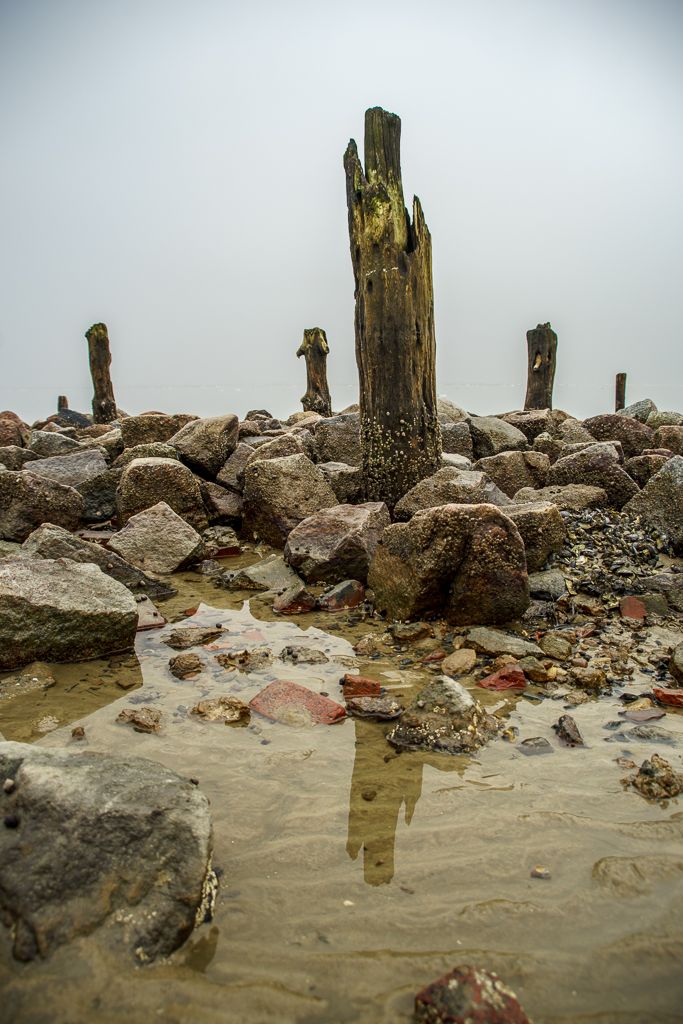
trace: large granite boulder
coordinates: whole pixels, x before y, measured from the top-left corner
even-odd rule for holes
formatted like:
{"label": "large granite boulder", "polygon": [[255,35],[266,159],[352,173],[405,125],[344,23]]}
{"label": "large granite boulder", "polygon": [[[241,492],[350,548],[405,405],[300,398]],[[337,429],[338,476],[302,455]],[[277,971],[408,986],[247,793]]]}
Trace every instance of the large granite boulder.
{"label": "large granite boulder", "polygon": [[683,425],[665,425],[658,428],[655,433],[655,446],[665,448],[678,455],[683,455]]}
{"label": "large granite boulder", "polygon": [[151,598],[156,599],[170,596],[174,591],[165,584],[147,575],[120,557],[112,550],[105,549],[102,545],[85,540],[53,524],[43,524],[34,531],[23,544],[21,550],[30,557],[48,559],[68,559],[80,563],[91,563],[97,565],[103,572],[135,593],[144,593]]}
{"label": "large granite boulder", "polygon": [[582,422],[572,417],[569,417],[558,426],[554,436],[558,439],[568,444],[577,443],[592,443],[595,439],[591,433],[586,429]]}
{"label": "large granite boulder", "polygon": [[500,453],[507,450],[522,450],[526,448],[528,443],[525,434],[515,426],[497,417],[471,417],[469,425],[472,438],[475,458],[479,459]]}
{"label": "large granite boulder", "polygon": [[22,962],[46,957],[75,938],[86,935],[102,940],[108,951],[142,963],[170,954],[189,936],[197,920],[201,921],[213,876],[211,872],[212,832],[208,801],[196,786],[161,764],[137,757],[119,757],[88,750],[49,749],[21,743],[0,742],[0,785],[4,786],[3,805],[6,817],[17,824],[0,831],[0,908],[5,925],[11,926],[13,956]]}
{"label": "large granite boulder", "polygon": [[663,426],[678,425],[683,425],[683,413],[675,411],[655,410],[648,415],[646,422],[649,427],[656,431]]}
{"label": "large granite boulder", "polygon": [[36,660],[55,661],[73,661],[84,660],[130,649],[133,645],[138,618],[136,601],[128,589],[104,573],[95,564],[79,564],[67,559],[47,559],[19,558],[0,561],[0,670],[12,669]]}
{"label": "large granite boulder", "polygon": [[530,409],[528,410],[516,410],[502,414],[498,417],[521,431],[531,444],[540,433],[555,434],[562,421],[567,418],[567,414],[559,410],[545,409]]}
{"label": "large granite boulder", "polygon": [[216,483],[234,491],[241,493],[243,489],[244,481],[243,477],[244,469],[255,450],[253,446],[244,442],[240,441],[217,475]]}
{"label": "large granite boulder", "polygon": [[450,454],[461,455],[470,460],[473,455],[473,445],[471,433],[467,422],[463,420],[456,422],[449,422],[441,424],[442,450],[444,454]]}
{"label": "large granite boulder", "polygon": [[354,506],[342,504],[316,513],[301,521],[289,534],[284,551],[285,560],[307,582],[338,582],[349,579],[366,580],[370,564],[379,540],[391,520],[385,503],[374,502]]}
{"label": "large granite boulder", "polygon": [[437,417],[441,426],[451,423],[466,421],[468,417],[468,413],[460,407],[445,397],[437,397]]}
{"label": "large granite boulder", "polygon": [[187,414],[178,414],[170,415],[159,413],[144,413],[139,415],[127,417],[121,421],[121,429],[124,448],[131,448],[138,445],[156,442],[166,442],[184,426],[198,417]]}
{"label": "large granite boulder", "polygon": [[38,460],[39,456],[34,452],[29,449],[15,445],[0,446],[0,464],[10,471],[20,471],[28,462]]}
{"label": "large granite boulder", "polygon": [[23,542],[35,528],[45,522],[51,522],[70,530],[74,529],[79,525],[83,511],[83,499],[74,488],[21,471],[13,472],[9,470],[0,474],[0,538]]}
{"label": "large granite boulder", "polygon": [[505,506],[510,500],[483,472],[462,470],[449,466],[445,466],[434,474],[420,481],[399,500],[394,509],[394,515],[397,520],[404,521],[423,509],[451,503],[460,504],[478,504],[485,503]]}
{"label": "large granite boulder", "polygon": [[315,436],[318,453],[318,461],[323,462],[341,462],[355,466],[360,466],[362,462],[360,440],[360,417],[358,413],[349,413],[319,420],[315,427]]}
{"label": "large granite boulder", "polygon": [[245,532],[277,547],[283,547],[288,535],[295,526],[308,516],[323,509],[337,505],[337,498],[322,471],[302,453],[253,463],[244,469],[244,503],[243,524]]}
{"label": "large granite boulder", "polygon": [[617,440],[621,443],[625,459],[641,454],[643,450],[654,446],[654,430],[636,419],[615,414],[602,414],[583,421],[583,426],[597,441]]}
{"label": "large granite boulder", "polygon": [[536,489],[529,487],[521,488],[514,496],[514,501],[518,503],[541,502],[552,502],[562,511],[580,511],[586,508],[600,507],[607,504],[607,495],[603,488],[579,484],[569,484],[565,485],[554,485]]}
{"label": "large granite boulder", "polygon": [[567,536],[567,530],[562,516],[557,506],[550,502],[538,502],[529,503],[512,503],[505,506],[504,512],[515,524],[523,540],[526,554],[528,572],[536,572],[544,566],[551,554],[560,550]]}
{"label": "large granite boulder", "polygon": [[123,470],[119,468],[109,468],[97,476],[83,482],[76,487],[83,499],[84,504],[82,516],[86,523],[102,522],[115,518],[117,511],[117,491],[121,478]]}
{"label": "large granite boulder", "polygon": [[530,604],[524,544],[517,527],[500,509],[488,504],[467,505],[447,504],[416,513],[408,523],[397,523],[386,529],[377,547],[367,581],[374,592],[376,607],[393,619],[405,620],[438,615],[455,624],[502,623],[520,616]]}
{"label": "large granite boulder", "polygon": [[143,571],[162,575],[169,574],[185,565],[205,557],[205,547],[200,534],[162,500],[155,505],[131,517],[123,528],[109,539],[108,547],[128,562]]}
{"label": "large granite boulder", "polygon": [[[252,448],[245,465],[274,458],[281,458],[291,455],[304,454],[310,458],[309,452],[305,450],[304,444],[298,435],[294,433],[287,433],[268,439],[256,448]],[[242,485],[243,483],[243,471],[242,473]]]}
{"label": "large granite boulder", "polygon": [[617,415],[633,418],[643,423],[647,423],[650,414],[657,411],[655,403],[650,399],[643,399],[617,411]]}
{"label": "large granite boulder", "polygon": [[150,442],[137,445],[133,447],[124,449],[116,458],[112,463],[112,468],[122,469],[136,458],[168,458],[179,460],[179,455],[176,449],[168,443],[160,442]]}
{"label": "large granite boulder", "polygon": [[481,459],[475,464],[474,469],[483,472],[508,496],[512,498],[518,490],[524,487],[540,488],[544,486],[550,466],[550,461],[547,455],[536,451],[521,452],[517,451],[508,451]]}
{"label": "large granite boulder", "polygon": [[357,502],[361,498],[363,480],[361,467],[351,466],[344,463],[332,462],[318,463],[318,468],[321,469],[333,490],[340,504]]}
{"label": "large granite boulder", "polygon": [[27,438],[27,431],[22,427],[21,422],[6,416],[0,416],[0,446],[10,446],[23,447]]}
{"label": "large granite boulder", "polygon": [[606,492],[608,504],[619,509],[638,492],[638,486],[619,464],[619,456],[614,446],[608,443],[596,443],[580,451],[561,457],[550,468],[547,479],[547,485],[583,484],[601,488]]}
{"label": "large granite boulder", "polygon": [[100,448],[78,450],[66,455],[41,458],[25,467],[25,471],[41,477],[46,478],[71,487],[77,487],[81,484],[105,472],[108,468],[108,464],[101,449]]}
{"label": "large granite boulder", "polygon": [[672,456],[671,454],[658,454],[652,453],[633,457],[627,460],[624,465],[624,469],[637,483],[641,488],[645,486],[649,479],[659,471],[662,467]]}
{"label": "large granite boulder", "polygon": [[146,458],[134,460],[124,468],[117,491],[117,513],[120,526],[124,524],[134,515],[163,501],[196,530],[200,531],[208,527],[208,520],[199,484],[189,468],[176,460],[170,459]]}
{"label": "large granite boulder", "polygon": [[624,506],[625,511],[639,516],[648,526],[653,527],[668,536],[676,554],[683,555],[683,456],[677,455],[667,461],[663,467],[646,483],[645,487]]}
{"label": "large granite boulder", "polygon": [[80,450],[79,442],[66,434],[57,431],[39,430],[33,429],[30,434],[28,447],[41,458],[48,458],[63,455],[69,452]]}
{"label": "large granite boulder", "polygon": [[187,423],[169,439],[169,443],[177,450],[183,461],[194,470],[213,479],[235,449],[238,439],[239,419],[234,413],[228,415],[194,420]]}

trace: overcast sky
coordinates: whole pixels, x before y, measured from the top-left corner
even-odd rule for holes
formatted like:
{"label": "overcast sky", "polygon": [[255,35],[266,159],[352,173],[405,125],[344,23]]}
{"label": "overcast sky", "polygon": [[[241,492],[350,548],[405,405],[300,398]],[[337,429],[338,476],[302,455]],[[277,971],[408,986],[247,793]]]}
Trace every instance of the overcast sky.
{"label": "overcast sky", "polygon": [[85,329],[100,319],[109,325],[117,400],[130,413],[152,408],[210,414],[267,405],[278,415],[295,410],[306,386],[304,362],[294,357],[305,327],[320,325],[328,332],[330,386],[337,409],[356,398],[352,270],[349,256],[342,154],[351,135],[362,143],[365,108],[380,104],[402,117],[402,165],[406,198],[419,194],[433,240],[439,391],[480,412],[516,407],[523,401],[526,371],[525,329],[550,319],[559,336],[556,404],[582,415],[612,409],[614,373],[628,371],[628,399],[651,396],[661,408],[683,408],[683,280],[683,4],[677,0],[462,0],[303,2],[239,0],[0,0],[0,405],[30,418],[53,411],[58,393],[68,394],[72,408],[90,407]]}

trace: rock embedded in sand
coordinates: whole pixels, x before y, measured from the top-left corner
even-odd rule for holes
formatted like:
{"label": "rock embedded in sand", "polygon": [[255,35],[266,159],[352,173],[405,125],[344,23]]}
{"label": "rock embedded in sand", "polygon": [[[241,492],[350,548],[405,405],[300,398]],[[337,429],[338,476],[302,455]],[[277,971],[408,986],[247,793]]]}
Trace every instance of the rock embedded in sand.
{"label": "rock embedded in sand", "polygon": [[480,622],[502,623],[523,614],[529,604],[528,580],[523,542],[515,524],[497,508],[488,504],[470,505],[448,504],[418,512],[408,523],[398,523],[386,528],[371,565],[368,582],[374,592],[376,608],[394,619],[406,620],[440,614],[456,625]]}
{"label": "rock embedded in sand", "polygon": [[445,676],[441,676],[421,690],[392,731],[387,734],[388,743],[400,750],[428,750],[452,753],[470,752],[477,749],[498,732],[498,724],[482,707],[462,684]]}
{"label": "rock embedded in sand", "polygon": [[659,801],[671,799],[683,793],[683,774],[676,772],[666,760],[657,754],[653,754],[651,758],[644,761],[635,775],[621,781],[634,787],[642,796],[651,801]]}
{"label": "rock embedded in sand", "polygon": [[419,992],[415,998],[414,1024],[531,1024],[513,991],[507,987],[495,973],[468,965],[457,967]]}
{"label": "rock embedded in sand", "polygon": [[212,831],[207,799],[198,789],[166,767],[137,757],[117,757],[85,750],[76,753],[8,742],[0,744],[0,780],[13,779],[12,791],[4,796],[5,813],[17,816],[17,829],[0,829],[0,890],[5,923],[12,926],[13,957],[23,962],[50,955],[58,948],[84,934],[112,951],[142,962],[170,954],[189,936],[202,903],[212,850]]}
{"label": "rock embedded in sand", "polygon": [[109,577],[93,564],[80,564],[64,559],[11,559],[0,562],[0,670],[15,668],[35,660],[56,661],[77,661],[100,657],[132,648],[138,621],[137,607],[134,597],[124,586]]}
{"label": "rock embedded in sand", "polygon": [[192,647],[204,645],[213,642],[221,636],[223,629],[219,627],[211,628],[193,625],[174,629],[163,639],[163,643],[175,650],[185,650]]}
{"label": "rock embedded in sand", "polygon": [[205,553],[205,547],[201,537],[188,523],[174,512],[163,500],[155,505],[131,517],[123,528],[109,539],[108,546],[128,562],[145,572],[167,575],[187,564],[201,559]]}
{"label": "rock embedded in sand", "polygon": [[191,713],[207,721],[220,721],[227,725],[250,719],[250,709],[246,704],[237,698],[229,695],[225,695],[200,701],[191,709]]}
{"label": "rock embedded in sand", "polygon": [[475,651],[469,648],[462,648],[445,657],[441,663],[441,670],[444,675],[452,677],[469,673],[475,667],[477,658]]}
{"label": "rock embedded in sand", "polygon": [[202,669],[202,661],[199,655],[193,652],[186,652],[177,655],[169,659],[169,669],[172,675],[179,679],[186,679],[198,675]]}

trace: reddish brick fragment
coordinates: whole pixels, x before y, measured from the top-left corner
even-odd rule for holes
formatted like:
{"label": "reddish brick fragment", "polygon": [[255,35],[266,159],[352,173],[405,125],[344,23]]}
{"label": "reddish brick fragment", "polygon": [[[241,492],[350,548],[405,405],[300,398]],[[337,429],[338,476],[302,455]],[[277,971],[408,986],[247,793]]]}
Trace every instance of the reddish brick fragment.
{"label": "reddish brick fragment", "polygon": [[327,591],[318,599],[318,607],[325,611],[336,611],[358,606],[365,599],[365,588],[358,580],[346,580]]}
{"label": "reddish brick fragment", "polygon": [[312,611],[316,605],[316,598],[302,584],[294,586],[275,598],[273,605],[273,611],[280,614],[293,615]]}
{"label": "reddish brick fragment", "polygon": [[478,686],[488,689],[498,691],[513,689],[523,690],[527,684],[527,680],[523,671],[517,667],[509,665],[502,668],[498,671],[482,679],[478,682]]}
{"label": "reddish brick fragment", "polygon": [[251,709],[274,721],[279,721],[289,724],[296,720],[296,712],[304,711],[315,724],[333,724],[345,718],[347,713],[342,706],[328,698],[315,693],[305,687],[293,682],[284,680],[276,680],[259,692],[248,704]]}
{"label": "reddish brick fragment", "polygon": [[633,619],[643,621],[646,617],[647,612],[644,603],[636,597],[632,596],[625,596],[620,601],[620,613],[623,618]]}
{"label": "reddish brick fragment", "polygon": [[367,696],[380,696],[382,689],[380,683],[372,679],[358,675],[346,673],[341,681],[345,698]]}
{"label": "reddish brick fragment", "polygon": [[675,707],[683,707],[683,688],[666,688],[653,686],[652,691],[656,699],[663,704]]}

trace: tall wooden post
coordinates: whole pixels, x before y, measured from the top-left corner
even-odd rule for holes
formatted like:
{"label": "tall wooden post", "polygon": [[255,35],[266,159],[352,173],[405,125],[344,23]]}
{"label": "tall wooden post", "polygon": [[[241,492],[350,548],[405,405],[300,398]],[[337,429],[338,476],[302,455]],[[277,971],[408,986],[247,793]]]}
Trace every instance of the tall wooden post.
{"label": "tall wooden post", "polygon": [[305,356],[307,376],[307,390],[301,401],[304,410],[316,412],[324,417],[328,417],[332,414],[330,393],[328,387],[326,366],[329,349],[325,331],[320,328],[317,327],[305,330],[303,340],[296,354],[298,358]]}
{"label": "tall wooden post", "polygon": [[524,409],[552,409],[552,396],[556,365],[557,335],[552,329],[550,323],[544,323],[526,332],[528,355],[527,388]]}
{"label": "tall wooden post", "polygon": [[57,408],[58,413],[68,410],[68,400],[67,396],[63,395],[58,395]]}
{"label": "tall wooden post", "polygon": [[108,423],[116,419],[117,412],[110,372],[111,358],[107,328],[105,324],[100,323],[92,325],[85,335],[88,341],[90,369],[94,390],[94,394],[92,404],[94,423]]}
{"label": "tall wooden post", "polygon": [[624,372],[616,373],[615,386],[615,412],[625,408],[626,403],[625,399],[627,374]]}
{"label": "tall wooden post", "polygon": [[368,500],[383,500],[391,507],[420,480],[436,472],[441,463],[441,435],[436,411],[435,344],[431,247],[431,239],[418,197],[413,198],[413,217],[405,210],[400,165],[400,118],[379,108],[370,108],[365,115],[365,170],[361,164],[355,141],[351,139],[344,157],[350,242],[355,284],[355,337],[360,389],[361,448],[365,495]]}

